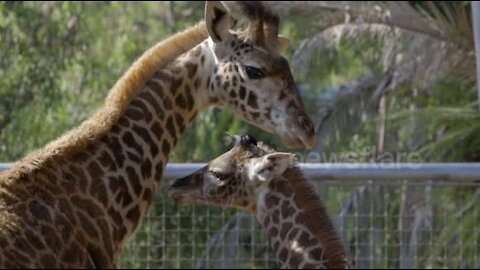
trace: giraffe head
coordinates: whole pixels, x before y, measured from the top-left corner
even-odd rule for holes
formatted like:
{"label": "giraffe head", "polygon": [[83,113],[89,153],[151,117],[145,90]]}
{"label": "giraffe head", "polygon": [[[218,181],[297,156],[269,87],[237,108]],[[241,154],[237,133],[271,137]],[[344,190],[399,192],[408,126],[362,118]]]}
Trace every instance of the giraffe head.
{"label": "giraffe head", "polygon": [[[236,2],[225,5],[218,1],[208,1],[205,9],[206,25],[209,36],[208,45],[214,57],[215,63],[214,74],[209,74],[211,79],[208,83],[210,101],[216,104],[229,106],[239,116],[248,122],[266,131],[279,134],[286,146],[313,148],[315,143],[313,123],[305,112],[304,107],[287,61],[281,54],[286,48],[288,44],[288,39],[278,35],[279,22],[278,17],[272,14],[259,2],[255,1]],[[248,28],[243,31],[234,32],[229,28],[237,13],[244,16],[249,22]]]}
{"label": "giraffe head", "polygon": [[256,141],[252,136],[235,136],[236,141],[232,149],[213,160],[209,164],[188,176],[175,181],[169,189],[169,197],[179,204],[210,205],[224,207],[236,207],[254,213],[258,220],[263,223],[268,236],[272,242],[272,246],[283,269],[318,269],[336,269],[349,268],[350,264],[340,240],[319,197],[315,193],[314,186],[304,178],[300,168],[293,164],[293,154],[277,152]]}
{"label": "giraffe head", "polygon": [[241,136],[234,136],[236,141],[232,149],[212,161],[206,166],[186,177],[176,180],[169,190],[169,195],[176,203],[183,204],[194,204],[237,207],[253,212],[257,209],[257,199],[260,194],[268,189],[270,181],[281,176],[292,163],[293,155],[288,153],[276,152],[259,143],[253,137],[246,135]]}

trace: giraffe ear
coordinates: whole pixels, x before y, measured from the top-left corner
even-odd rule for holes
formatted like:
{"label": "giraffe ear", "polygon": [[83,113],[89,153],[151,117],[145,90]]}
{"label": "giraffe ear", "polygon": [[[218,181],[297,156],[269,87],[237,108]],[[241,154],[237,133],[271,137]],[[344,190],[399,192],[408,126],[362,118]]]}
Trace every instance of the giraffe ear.
{"label": "giraffe ear", "polygon": [[210,37],[214,43],[220,43],[224,42],[227,38],[229,33],[228,33],[230,21],[229,15],[227,10],[223,4],[219,1],[207,1],[205,8],[205,16],[206,26],[208,33]]}
{"label": "giraffe ear", "polygon": [[289,166],[293,164],[294,155],[289,153],[276,152],[271,154],[266,155],[254,161],[252,165],[253,167],[251,172],[252,172],[253,179],[257,179],[261,181],[270,181],[275,178],[281,176]]}
{"label": "giraffe ear", "polygon": [[276,46],[276,51],[280,54],[284,53],[288,47],[290,42],[289,38],[285,37],[286,36],[279,35],[278,38]]}

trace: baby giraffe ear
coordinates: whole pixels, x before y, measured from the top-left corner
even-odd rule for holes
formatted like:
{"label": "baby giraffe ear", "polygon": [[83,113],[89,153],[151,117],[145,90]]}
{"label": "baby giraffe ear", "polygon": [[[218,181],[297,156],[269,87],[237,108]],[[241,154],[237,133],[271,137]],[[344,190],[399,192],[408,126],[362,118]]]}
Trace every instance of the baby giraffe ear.
{"label": "baby giraffe ear", "polygon": [[257,179],[261,181],[270,181],[275,178],[281,176],[289,166],[293,164],[294,155],[289,153],[276,152],[276,153],[269,154],[258,159],[254,161],[253,168],[252,172],[254,177],[253,179]]}
{"label": "baby giraffe ear", "polygon": [[222,43],[227,39],[229,32],[228,33],[229,28],[230,20],[228,12],[224,5],[219,1],[207,1],[205,8],[205,16],[206,26],[208,33],[210,37],[214,43]]}

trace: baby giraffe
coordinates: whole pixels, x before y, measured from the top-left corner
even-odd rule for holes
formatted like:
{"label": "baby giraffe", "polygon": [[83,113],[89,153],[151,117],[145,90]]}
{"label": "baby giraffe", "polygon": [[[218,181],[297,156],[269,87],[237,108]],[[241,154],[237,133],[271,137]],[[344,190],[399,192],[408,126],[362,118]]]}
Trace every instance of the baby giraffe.
{"label": "baby giraffe", "polygon": [[238,207],[255,214],[256,218],[264,227],[279,264],[283,268],[295,269],[300,268],[343,269],[351,267],[345,251],[337,234],[320,199],[315,193],[313,186],[303,175],[299,167],[295,166],[292,154],[277,152],[256,141],[253,137],[247,135],[235,136],[235,143],[232,149],[212,161],[206,166],[190,175],[175,181],[169,190],[169,196],[178,204],[194,204],[211,205],[227,207]]}

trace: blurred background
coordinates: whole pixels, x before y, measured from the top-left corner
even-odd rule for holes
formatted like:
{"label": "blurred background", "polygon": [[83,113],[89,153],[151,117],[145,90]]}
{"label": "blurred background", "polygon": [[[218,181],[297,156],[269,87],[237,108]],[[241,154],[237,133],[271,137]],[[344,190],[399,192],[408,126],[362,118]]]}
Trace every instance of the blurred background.
{"label": "blurred background", "polygon": [[[480,160],[480,114],[477,94],[474,43],[470,2],[425,2],[421,1],[395,2],[292,2],[276,1],[268,3],[282,18],[281,34],[291,38],[291,46],[284,55],[289,61],[308,113],[316,124],[317,146],[313,151],[296,151],[301,162],[476,162]],[[90,116],[101,106],[108,91],[137,57],[160,40],[203,19],[204,2],[50,2],[0,2],[0,162],[12,162],[52,140]],[[410,268],[419,267],[480,268],[480,190],[478,184],[460,185],[453,183],[412,183],[407,180],[395,184],[364,181],[352,183],[315,181],[341,232],[345,243],[358,267]],[[200,207],[178,207],[165,198],[165,191],[159,190],[157,201],[120,258],[121,267],[181,268],[224,267],[268,268],[277,266],[262,231],[254,219],[239,211]],[[268,134],[241,121],[227,109],[213,108],[200,114],[184,134],[170,158],[170,162],[207,162],[228,149],[221,142],[226,133],[249,133],[281,150],[293,151],[284,147],[276,135]]]}

